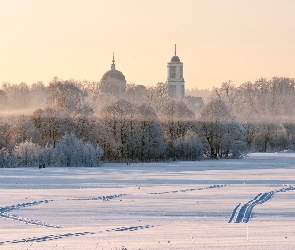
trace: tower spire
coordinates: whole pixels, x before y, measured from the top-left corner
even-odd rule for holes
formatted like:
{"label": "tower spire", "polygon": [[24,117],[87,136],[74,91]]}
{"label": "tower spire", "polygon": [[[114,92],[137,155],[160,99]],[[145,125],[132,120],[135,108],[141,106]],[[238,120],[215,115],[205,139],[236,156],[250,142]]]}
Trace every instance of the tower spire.
{"label": "tower spire", "polygon": [[176,43],[175,45],[175,57],[176,55]]}

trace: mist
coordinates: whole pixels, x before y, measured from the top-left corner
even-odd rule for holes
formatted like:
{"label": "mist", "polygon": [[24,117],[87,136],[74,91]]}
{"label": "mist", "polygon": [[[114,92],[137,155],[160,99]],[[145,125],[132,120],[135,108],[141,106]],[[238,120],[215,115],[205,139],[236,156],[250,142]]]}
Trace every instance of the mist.
{"label": "mist", "polygon": [[123,93],[112,88],[103,89],[100,82],[94,82],[70,80],[63,80],[56,77],[46,87],[41,81],[28,86],[26,83],[15,84],[3,83],[0,92],[0,148],[2,156],[12,166],[19,166],[23,164],[16,150],[20,148],[42,148],[37,153],[33,150],[31,154],[36,154],[34,165],[43,160],[49,165],[54,162],[50,155],[61,141],[66,141],[65,136],[72,135],[71,139],[81,148],[88,147],[99,148],[100,156],[98,161],[125,162],[141,162],[171,160],[198,160],[204,158],[241,158],[249,152],[271,152],[291,149],[295,149],[295,129],[294,116],[295,112],[294,79],[279,77],[274,77],[270,79],[260,79],[253,83],[249,82],[236,86],[230,81],[222,84],[220,88],[214,88],[210,91],[194,89],[187,91],[188,95],[199,94],[204,94],[205,107],[196,107],[186,100],[175,99],[170,94],[166,83],[159,83],[154,87],[146,87],[132,83],[126,84],[126,89]]}

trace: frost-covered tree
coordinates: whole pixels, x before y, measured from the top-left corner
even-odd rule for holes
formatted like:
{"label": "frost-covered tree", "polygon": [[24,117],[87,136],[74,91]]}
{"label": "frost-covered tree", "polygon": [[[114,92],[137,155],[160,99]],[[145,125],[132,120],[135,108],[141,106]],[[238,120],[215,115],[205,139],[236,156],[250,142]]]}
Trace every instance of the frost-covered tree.
{"label": "frost-covered tree", "polygon": [[184,137],[187,132],[193,129],[196,119],[194,113],[186,105],[183,101],[171,100],[164,104],[159,113],[159,119],[161,123],[161,126],[164,132],[164,140],[166,147],[166,156],[169,158],[176,158],[175,154],[176,150],[174,147],[174,141],[179,138]]}
{"label": "frost-covered tree", "polygon": [[162,108],[166,102],[170,100],[169,92],[167,83],[159,82],[155,87],[151,87],[147,88],[146,93],[147,102],[149,106],[153,107],[156,112],[158,113]]}
{"label": "frost-covered tree", "polygon": [[10,158],[11,158],[9,153],[7,149],[5,148],[0,148],[0,168],[9,167],[11,167],[11,162]]}
{"label": "frost-covered tree", "polygon": [[290,141],[290,149],[291,149],[295,150],[295,123],[289,122],[287,122],[282,124],[286,130],[286,134],[288,137]]}
{"label": "frost-covered tree", "polygon": [[73,133],[65,134],[57,143],[53,153],[54,157],[54,164],[59,166],[74,167],[88,166],[89,167],[96,166],[100,164],[100,159],[103,153],[102,149],[98,146],[94,147],[89,143],[84,144],[82,140],[77,138]]}
{"label": "frost-covered tree", "polygon": [[70,114],[73,116],[77,114],[91,114],[93,111],[91,107],[86,102],[87,92],[82,90],[77,83],[72,80],[67,81],[63,81],[55,77],[50,83],[48,89],[48,105],[53,108]]}
{"label": "frost-covered tree", "polygon": [[96,121],[95,117],[88,115],[81,114],[77,114],[73,117],[68,114],[55,109],[49,108],[43,109],[45,110],[40,109],[36,110],[31,116],[31,120],[34,125],[38,130],[41,135],[42,141],[41,146],[51,145],[55,148],[56,143],[61,137],[67,133],[74,133],[77,137],[81,139],[85,142],[90,142],[95,146],[98,142],[98,136],[97,129],[98,125]]}
{"label": "frost-covered tree", "polygon": [[2,110],[6,108],[7,104],[7,97],[6,93],[2,90],[0,90],[0,110]]}
{"label": "frost-covered tree", "polygon": [[99,123],[103,126],[100,130],[102,134],[99,134],[100,140],[100,145],[103,147],[105,155],[105,159],[118,161],[143,160],[158,159],[163,154],[164,146],[162,141],[163,135],[156,113],[152,108],[145,104],[138,106],[124,100],[120,100],[104,108],[100,114],[99,119]]}
{"label": "frost-covered tree", "polygon": [[236,98],[238,97],[237,93],[237,89],[232,82],[233,81],[227,81],[229,82],[224,82],[222,83],[220,88],[213,88],[212,93],[213,91],[213,97],[223,100],[226,104],[230,111],[231,110],[237,105],[236,102]]}
{"label": "frost-covered tree", "polygon": [[221,88],[214,88],[212,98],[215,99],[220,99],[224,101],[232,113],[232,114],[236,116],[241,120],[243,120],[244,116],[248,116],[249,114],[253,117],[257,117],[261,119],[264,119],[268,117],[277,117],[288,116],[291,114],[295,114],[295,83],[294,79],[282,77],[274,77],[271,79],[260,78],[253,83],[251,82],[246,82],[238,86],[234,86],[231,81],[222,84]]}
{"label": "frost-covered tree", "polygon": [[24,116],[20,116],[16,118],[11,119],[13,120],[9,132],[10,142],[8,146],[9,150],[17,144],[30,140],[34,143],[39,143],[41,139],[41,136],[39,132],[29,118],[30,117]]}
{"label": "frost-covered tree", "polygon": [[31,119],[32,122],[39,132],[41,134],[42,146],[49,145],[55,146],[58,140],[64,135],[73,131],[74,127],[72,118],[66,114],[58,111],[58,110],[50,108],[43,109],[45,110],[39,109],[32,114]]}
{"label": "frost-covered tree", "polygon": [[27,140],[16,145],[14,148],[12,153],[16,160],[17,167],[18,166],[25,167],[35,166],[39,164],[42,151],[41,146],[38,145],[29,140]]}
{"label": "frost-covered tree", "polygon": [[72,125],[73,127],[71,132],[72,132],[79,138],[83,140],[83,142],[89,142],[93,144],[94,145],[98,144],[99,139],[98,134],[98,126],[96,118],[90,115],[78,114],[72,120]]}
{"label": "frost-covered tree", "polygon": [[29,107],[30,103],[30,87],[25,83],[23,82],[19,84],[2,83],[2,90],[6,93],[7,103],[7,107],[10,109],[24,109]]}
{"label": "frost-covered tree", "polygon": [[89,143],[84,144],[83,151],[83,156],[82,163],[83,161],[83,166],[90,167],[98,166],[100,164],[100,160],[103,155],[103,150],[98,144],[95,148],[91,143],[87,142]]}
{"label": "frost-covered tree", "polygon": [[44,166],[54,166],[55,162],[54,155],[54,148],[50,145],[46,145],[44,148],[43,146],[41,150],[40,161],[42,163],[46,165]]}
{"label": "frost-covered tree", "polygon": [[19,84],[2,83],[2,90],[0,90],[0,109],[3,108],[1,104],[2,103],[6,109],[11,110],[29,109],[34,108],[39,108],[44,107],[46,103],[47,89],[42,82],[36,82],[31,85],[27,85],[26,83],[22,82]]}
{"label": "frost-covered tree", "polygon": [[5,122],[1,122],[0,125],[0,149],[6,147],[4,148],[9,148],[9,147],[11,144],[11,133],[10,135],[11,129],[11,125],[9,123]]}
{"label": "frost-covered tree", "polygon": [[99,121],[104,127],[108,134],[117,144],[113,144],[113,148],[106,146],[109,144],[108,141],[102,142],[101,145],[104,146],[104,150],[105,156],[109,159],[122,161],[123,159],[127,160],[130,156],[130,151],[129,151],[132,147],[133,140],[132,136],[134,132],[133,128],[135,128],[134,120],[135,116],[135,105],[131,104],[123,99],[110,105],[105,107],[101,112],[99,116]]}
{"label": "frost-covered tree", "polygon": [[195,132],[191,131],[187,131],[185,135],[174,140],[173,142],[173,146],[174,152],[173,152],[175,159],[184,160],[198,160],[202,159],[204,154],[203,147],[202,143],[199,137]]}
{"label": "frost-covered tree", "polygon": [[278,151],[292,147],[292,138],[289,133],[289,129],[287,125],[288,130],[286,130],[282,124],[280,124],[270,121],[265,122],[265,121],[256,124],[256,133],[254,137],[251,145],[251,149],[252,151],[265,152],[269,152]]}
{"label": "frost-covered tree", "polygon": [[200,123],[201,129],[200,129],[203,141],[205,153],[208,157],[213,158],[227,158],[232,157],[237,158],[243,156],[246,150],[245,138],[244,137],[245,129],[238,123],[234,119],[231,115],[230,111],[223,100],[218,99],[212,101],[207,105],[205,107],[201,114]]}
{"label": "frost-covered tree", "polygon": [[96,104],[96,102],[101,92],[101,83],[99,82],[90,82],[86,80],[85,80],[81,82],[75,82],[76,85],[85,93],[86,93],[86,96],[84,96],[84,102],[89,104],[92,108],[94,108]]}
{"label": "frost-covered tree", "polygon": [[160,111],[160,119],[165,135],[165,140],[173,140],[180,137],[185,135],[187,131],[191,130],[196,119],[194,114],[186,105],[183,101],[171,100],[167,102],[166,102]]}
{"label": "frost-covered tree", "polygon": [[47,103],[47,89],[43,82],[34,82],[30,87],[30,94],[29,92],[30,100],[30,107],[33,108],[37,109],[38,108],[45,108]]}
{"label": "frost-covered tree", "polygon": [[159,121],[156,113],[153,108],[146,104],[142,104],[136,108],[135,128],[135,132],[134,134],[136,139],[133,147],[134,157],[135,158],[141,161],[149,161],[158,159],[163,157],[165,153],[166,147],[163,141],[164,137],[164,134]]}

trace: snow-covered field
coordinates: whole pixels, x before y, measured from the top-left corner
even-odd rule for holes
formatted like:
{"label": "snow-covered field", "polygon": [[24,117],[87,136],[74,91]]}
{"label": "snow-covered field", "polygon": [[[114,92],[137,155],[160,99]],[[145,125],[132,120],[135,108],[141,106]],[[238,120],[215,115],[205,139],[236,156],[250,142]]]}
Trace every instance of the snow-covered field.
{"label": "snow-covered field", "polygon": [[280,153],[268,154],[253,154],[242,160],[218,160],[194,162],[155,163],[133,164],[105,164],[97,168],[48,168],[42,169],[32,168],[0,169],[0,186],[1,190],[0,209],[0,249],[123,249],[159,249],[295,249],[295,153]]}

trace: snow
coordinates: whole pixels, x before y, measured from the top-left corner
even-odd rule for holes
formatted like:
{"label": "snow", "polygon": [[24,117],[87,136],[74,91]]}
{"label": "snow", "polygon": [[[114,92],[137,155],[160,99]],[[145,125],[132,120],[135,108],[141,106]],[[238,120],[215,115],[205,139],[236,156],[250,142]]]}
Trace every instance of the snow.
{"label": "snow", "polygon": [[194,162],[146,163],[116,164],[108,163],[96,168],[14,168],[0,169],[0,186],[1,190],[0,209],[0,249],[123,249],[163,249],[294,249],[295,241],[295,166],[295,153],[290,151],[277,153],[256,153],[240,160],[206,160]]}

